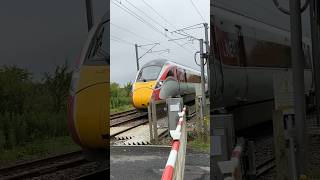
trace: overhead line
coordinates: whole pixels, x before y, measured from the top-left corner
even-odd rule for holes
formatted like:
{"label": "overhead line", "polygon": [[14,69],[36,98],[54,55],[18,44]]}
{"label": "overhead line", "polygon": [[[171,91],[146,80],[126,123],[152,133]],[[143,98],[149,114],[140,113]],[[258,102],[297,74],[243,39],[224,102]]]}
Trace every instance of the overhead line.
{"label": "overhead line", "polygon": [[120,43],[121,43],[132,46],[132,45],[125,42],[123,42],[119,40],[110,38],[110,40]]}
{"label": "overhead line", "polygon": [[140,35],[129,30],[125,28],[120,26],[113,23],[110,24],[118,28],[124,30],[122,31],[126,31],[138,37],[150,42],[154,42],[154,40],[151,40],[144,37]]}
{"label": "overhead line", "polygon": [[198,14],[202,19],[205,23],[206,22],[202,15],[201,14],[198,8],[197,8],[192,0],[190,0],[190,1],[192,5],[195,9]]}
{"label": "overhead line", "polygon": [[[146,24],[154,30],[161,34],[162,35],[166,38],[169,39],[166,35],[153,26],[151,25],[138,15],[135,15],[137,14],[131,11],[133,10],[131,10],[127,7],[125,6],[121,3],[117,1],[116,1],[117,3],[116,3],[112,0],[111,2],[117,6],[131,15],[136,18],[140,21],[144,23],[145,24]],[[194,53],[189,50],[185,48],[185,47],[178,43],[173,41],[173,43],[174,43],[179,46],[183,49],[189,53],[193,53],[192,54]],[[122,8],[125,7],[127,9]],[[120,5],[116,4],[119,3]],[[122,5],[123,7],[119,6]]]}
{"label": "overhead line", "polygon": [[113,35],[110,35],[110,37],[114,38],[127,43],[133,45],[135,44],[128,41],[122,39]]}
{"label": "overhead line", "polygon": [[142,0],[142,2],[146,5],[152,9],[150,10],[152,10],[161,18],[175,29],[176,29],[176,26],[171,23],[159,13],[149,4],[146,2],[144,1],[146,0]]}
{"label": "overhead line", "polygon": [[[124,10],[131,15],[143,23],[147,25],[154,30],[161,34],[164,34],[161,31],[145,20],[138,15],[127,7],[121,3],[117,1],[116,1],[117,3],[116,3],[112,0],[113,3],[117,5],[117,6],[123,10]],[[119,3],[121,5],[116,4]],[[125,8],[127,9],[124,9]]]}
{"label": "overhead line", "polygon": [[126,0],[130,5],[142,13],[148,18],[154,22],[158,25],[165,30],[165,29],[169,29],[167,28],[166,28],[159,23],[155,20],[153,18],[149,17],[150,16],[143,11],[131,3],[130,1]]}

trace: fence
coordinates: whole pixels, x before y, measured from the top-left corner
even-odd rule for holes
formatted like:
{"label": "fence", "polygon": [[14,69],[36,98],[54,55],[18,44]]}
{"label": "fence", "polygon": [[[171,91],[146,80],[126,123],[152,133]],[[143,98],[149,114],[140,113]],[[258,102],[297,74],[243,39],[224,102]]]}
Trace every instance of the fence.
{"label": "fence", "polygon": [[158,119],[164,118],[166,115],[165,109],[166,105],[166,101],[165,100],[161,100],[157,101],[151,100],[148,107],[148,116],[149,122],[150,136],[150,140],[153,142],[158,143]]}
{"label": "fence", "polygon": [[178,113],[179,115],[179,120],[176,129],[170,131],[170,134],[173,139],[172,148],[167,161],[165,169],[162,176],[162,180],[183,180],[184,178],[185,159],[186,153],[187,138],[186,129],[186,107],[184,107],[182,112]]}

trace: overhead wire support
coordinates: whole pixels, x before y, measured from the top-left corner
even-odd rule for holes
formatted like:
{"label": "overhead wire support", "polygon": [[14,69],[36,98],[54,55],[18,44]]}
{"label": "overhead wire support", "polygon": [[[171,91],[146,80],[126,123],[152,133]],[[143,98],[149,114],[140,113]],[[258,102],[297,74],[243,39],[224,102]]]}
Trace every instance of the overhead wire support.
{"label": "overhead wire support", "polygon": [[139,45],[138,47],[148,46],[153,45],[160,45],[160,43],[156,42],[158,43],[153,43],[149,44]]}
{"label": "overhead wire support", "polygon": [[152,51],[152,50],[147,53],[156,53],[160,52],[161,53],[168,52],[169,54],[170,50],[171,49],[166,49],[162,50]]}
{"label": "overhead wire support", "polygon": [[[160,50],[156,51],[152,51],[152,49],[158,45],[160,45],[160,43],[153,43],[151,44],[145,44],[141,45],[135,44],[136,57],[137,71],[139,71],[139,61],[141,61],[141,58],[147,54],[150,53],[164,52],[168,52],[169,54],[170,49]],[[141,47],[150,46],[152,45],[152,47],[148,49],[147,49],[145,53],[139,57],[138,52],[138,48],[140,48],[145,49]]]}
{"label": "overhead wire support", "polygon": [[[175,33],[177,31],[185,30],[189,28],[195,27],[196,26],[201,25],[204,23],[199,23],[194,25],[193,25],[182,28],[171,32],[171,33]],[[203,28],[201,27],[200,27],[198,28]]]}
{"label": "overhead wire support", "polygon": [[190,37],[184,37],[182,38],[170,39],[167,41],[173,41],[185,39],[190,39]]}

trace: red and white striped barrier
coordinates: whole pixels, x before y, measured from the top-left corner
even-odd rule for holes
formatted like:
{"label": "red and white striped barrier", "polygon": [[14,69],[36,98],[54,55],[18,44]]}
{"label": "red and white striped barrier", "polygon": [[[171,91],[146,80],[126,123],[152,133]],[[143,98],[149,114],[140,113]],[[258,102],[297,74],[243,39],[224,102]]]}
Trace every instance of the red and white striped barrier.
{"label": "red and white striped barrier", "polygon": [[[182,112],[178,113],[179,115],[179,120],[176,129],[170,131],[170,134],[173,139],[172,147],[162,176],[162,180],[171,180],[175,178],[179,179],[183,179],[185,156],[186,141],[185,126],[185,122],[184,124],[185,118],[185,114],[186,108],[184,107]],[[179,166],[179,173],[175,172],[178,168]],[[178,160],[180,164],[177,163]]]}
{"label": "red and white striped barrier", "polygon": [[181,135],[181,131],[183,122],[184,121],[186,108],[184,107],[182,112],[178,113],[179,117],[179,120],[177,126],[175,130],[170,130],[170,134],[174,141],[175,140],[179,140]]}
{"label": "red and white striped barrier", "polygon": [[172,146],[172,148],[170,152],[169,157],[167,161],[165,169],[162,176],[162,180],[171,180],[173,179],[174,169],[176,162],[179,148],[180,144],[179,140],[174,140]]}
{"label": "red and white striped barrier", "polygon": [[243,143],[240,143],[234,148],[232,152],[231,159],[228,161],[222,161],[218,162],[218,166],[220,167],[220,171],[224,174],[230,174],[233,176],[229,177],[225,177],[224,180],[242,180],[241,163],[240,165],[242,153],[243,147]]}

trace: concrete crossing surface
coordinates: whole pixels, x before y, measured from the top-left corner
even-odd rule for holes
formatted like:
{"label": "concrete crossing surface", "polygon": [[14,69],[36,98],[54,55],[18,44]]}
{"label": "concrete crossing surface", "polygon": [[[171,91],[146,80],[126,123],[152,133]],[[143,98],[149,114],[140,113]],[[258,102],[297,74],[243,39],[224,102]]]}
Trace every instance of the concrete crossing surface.
{"label": "concrete crossing surface", "polygon": [[[162,173],[165,167],[167,159],[171,149],[171,146],[111,146],[110,155],[110,179],[120,179],[143,180],[157,180],[161,179]],[[188,149],[187,148],[186,164],[185,169],[185,173],[184,177],[188,180],[210,180],[210,158],[209,154],[194,152]]]}

